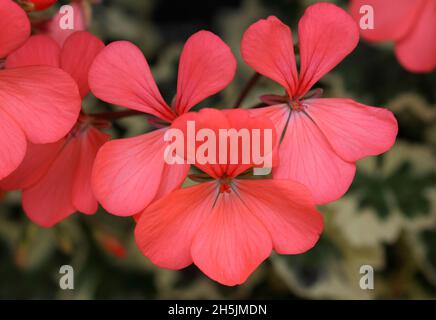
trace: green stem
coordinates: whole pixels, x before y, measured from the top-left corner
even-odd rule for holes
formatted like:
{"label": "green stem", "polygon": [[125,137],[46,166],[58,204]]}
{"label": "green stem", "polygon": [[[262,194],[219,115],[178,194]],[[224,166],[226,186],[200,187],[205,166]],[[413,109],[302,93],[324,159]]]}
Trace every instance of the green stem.
{"label": "green stem", "polygon": [[242,91],[237,100],[234,106],[234,108],[239,108],[242,104],[245,99],[257,83],[261,77],[261,76],[259,73],[255,73],[249,80]]}
{"label": "green stem", "polygon": [[139,111],[133,110],[127,110],[125,111],[121,111],[107,112],[99,113],[89,114],[89,116],[105,120],[107,120],[111,121],[123,118],[132,116],[141,115],[145,117],[148,116],[144,113]]}

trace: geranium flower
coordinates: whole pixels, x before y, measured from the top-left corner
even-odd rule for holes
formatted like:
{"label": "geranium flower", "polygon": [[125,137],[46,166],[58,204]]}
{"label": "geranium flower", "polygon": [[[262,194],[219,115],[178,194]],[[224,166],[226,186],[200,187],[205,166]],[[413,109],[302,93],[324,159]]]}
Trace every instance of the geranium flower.
{"label": "geranium flower", "polygon": [[163,99],[155,83],[146,60],[140,50],[129,42],[122,41],[109,44],[96,59],[90,70],[89,82],[92,93],[103,101],[147,113],[155,117],[154,123],[159,122],[161,129],[135,137],[110,141],[100,149],[95,162],[92,181],[95,195],[104,208],[112,214],[123,216],[133,215],[144,209],[149,203],[176,188],[183,182],[189,169],[189,165],[183,164],[167,165],[164,160],[164,151],[167,145],[164,141],[164,134],[171,123],[180,115],[184,114],[201,101],[225,88],[235,76],[236,62],[229,47],[217,36],[207,31],[200,31],[189,38],[184,47],[180,58],[177,88],[177,94],[171,107]]}
{"label": "geranium flower", "polygon": [[350,12],[356,21],[359,23],[363,15],[360,11],[361,6],[372,6],[374,17],[374,29],[361,29],[361,35],[367,40],[371,42],[378,42],[391,41],[395,43],[395,53],[400,64],[406,69],[412,72],[431,72],[436,66],[436,43],[432,40],[436,38],[436,1],[432,0],[351,0]]}
{"label": "geranium flower", "polygon": [[[223,284],[231,286],[243,283],[247,278],[270,254],[272,249],[281,254],[300,254],[312,248],[317,241],[323,228],[323,218],[316,209],[309,191],[301,184],[288,180],[257,179],[253,180],[245,179],[241,174],[247,170],[247,164],[224,164],[217,161],[216,164],[194,164],[209,176],[209,180],[196,185],[176,190],[153,203],[142,212],[135,230],[135,239],[142,253],[160,267],[171,269],[180,269],[194,263],[209,277]],[[197,131],[203,128],[212,129],[216,133],[220,129],[266,129],[275,127],[266,117],[250,117],[248,110],[238,109],[227,111],[211,109],[203,109],[197,113],[192,112],[181,116],[173,122],[172,128],[179,128],[187,138],[187,121],[195,121]]]}
{"label": "geranium flower", "polygon": [[[50,227],[77,211],[88,214],[92,214],[96,212],[98,204],[92,192],[90,183],[92,167],[98,149],[109,139],[109,135],[97,130],[102,122],[82,113],[73,129],[65,136],[53,143],[47,144],[30,144],[23,162],[10,176],[0,182],[0,187],[7,190],[22,189],[22,199],[23,209],[31,220],[42,227]],[[32,65],[49,65],[61,68],[70,74],[77,83],[82,99],[89,93],[88,74],[89,67],[97,54],[104,48],[104,44],[96,37],[86,32],[76,32],[67,39],[61,49],[51,37],[43,35],[32,36],[26,43],[7,58],[6,68],[17,68]]]}
{"label": "geranium flower", "polygon": [[[27,146],[27,140],[33,143],[50,143],[58,140],[70,130],[77,119],[80,109],[80,98],[76,83],[67,73],[57,68],[45,66],[34,66],[2,70],[0,70],[0,150],[0,179],[5,177],[18,167],[25,155]],[[0,0],[0,59],[4,58],[11,52],[22,44],[30,36],[30,23],[25,12],[15,3],[10,0]]]}
{"label": "geranium flower", "polygon": [[311,190],[316,203],[321,204],[336,200],[346,192],[352,182],[355,172],[355,161],[367,156],[380,154],[388,150],[394,144],[397,133],[397,123],[392,113],[385,109],[367,106],[348,99],[320,99],[315,92],[307,93],[319,79],[333,68],[354,49],[358,41],[358,26],[346,12],[332,4],[322,3],[309,6],[299,23],[300,72],[298,76],[294,53],[291,30],[275,17],[261,20],[250,26],[243,36],[241,50],[244,61],[259,73],[276,81],[286,89],[286,96],[267,96],[262,98],[270,107],[252,110],[256,113],[271,117],[276,125],[278,132],[283,132],[283,139],[280,146],[279,165],[273,171],[274,178],[295,180],[304,184]]}

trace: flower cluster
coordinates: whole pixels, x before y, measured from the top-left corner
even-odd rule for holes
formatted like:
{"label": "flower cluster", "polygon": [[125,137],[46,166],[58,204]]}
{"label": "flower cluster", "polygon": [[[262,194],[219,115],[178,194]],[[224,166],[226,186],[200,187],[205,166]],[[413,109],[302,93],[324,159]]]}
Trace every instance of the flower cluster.
{"label": "flower cluster", "polygon": [[430,0],[418,0],[414,1],[404,0],[351,0],[350,8],[350,12],[357,22],[361,19],[361,7],[370,6],[374,25],[369,28],[363,29],[361,33],[364,38],[371,42],[379,42],[390,41],[395,43],[395,53],[399,61],[404,68],[412,72],[420,73],[433,71],[436,67],[436,43],[428,40],[436,38],[436,1]]}
{"label": "flower cluster", "polygon": [[[350,99],[321,97],[321,90],[311,88],[357,46],[359,35],[357,24],[346,12],[332,4],[320,3],[308,7],[298,25],[299,72],[290,28],[275,17],[260,20],[249,27],[242,37],[241,52],[244,61],[259,74],[275,81],[285,90],[283,95],[267,94],[261,97],[261,106],[249,109],[233,108],[222,110],[208,108],[192,111],[199,103],[225,89],[235,77],[237,63],[231,49],[216,35],[208,31],[198,31],[186,41],[180,56],[175,98],[169,102],[164,100],[156,84],[147,61],[140,49],[130,42],[118,41],[106,45],[90,32],[78,31],[67,34],[45,29],[31,36],[29,20],[25,12],[13,0],[0,0],[0,58],[6,58],[0,73],[0,190],[22,190],[22,206],[28,217],[39,226],[51,227],[76,212],[94,214],[100,203],[107,212],[120,217],[133,217],[136,221],[135,238],[140,251],[155,264],[163,268],[180,269],[194,263],[209,277],[225,285],[240,285],[274,251],[280,254],[301,254],[315,245],[323,229],[323,218],[316,205],[335,201],[345,194],[353,180],[356,160],[386,152],[394,145],[398,128],[393,114],[386,109],[364,105]],[[166,138],[170,129],[176,129],[186,138],[189,122],[194,122],[196,132],[205,129],[215,133],[225,129],[253,133],[257,130],[272,130],[272,174],[261,177],[254,176],[253,171],[259,164],[242,161],[242,150],[237,150],[236,162],[226,161],[167,163],[166,153],[171,142]],[[104,131],[121,115],[140,115],[155,129],[135,137],[116,139]],[[129,109],[111,113],[87,113],[82,105],[89,92],[102,101]],[[221,158],[223,151],[213,144],[207,158]],[[202,142],[193,145],[194,153],[204,149]],[[183,186],[188,177],[195,185]]]}

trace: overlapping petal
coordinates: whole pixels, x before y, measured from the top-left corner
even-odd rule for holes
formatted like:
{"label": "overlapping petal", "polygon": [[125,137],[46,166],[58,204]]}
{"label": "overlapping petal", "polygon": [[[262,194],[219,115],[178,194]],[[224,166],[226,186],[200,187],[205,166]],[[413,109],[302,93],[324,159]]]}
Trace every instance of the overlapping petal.
{"label": "overlapping petal", "polygon": [[406,36],[410,31],[412,27],[416,22],[423,5],[427,0],[416,0],[412,1],[408,0],[351,0],[350,9],[350,14],[354,17],[355,21],[361,22],[360,21],[367,12],[365,8],[372,7],[374,16],[374,29],[361,29],[361,34],[366,40],[378,42],[379,41],[398,40]]}
{"label": "overlapping petal", "polygon": [[[219,136],[219,129],[225,129],[229,128],[229,122],[223,111],[207,108],[196,112],[192,112],[184,114],[176,119],[172,124],[171,128],[180,130],[182,140],[175,140],[172,144],[176,150],[174,156],[178,156],[187,163],[193,164],[211,177],[218,178],[222,176],[226,170],[227,164],[220,164],[219,154],[218,150],[219,146],[215,138]],[[212,153],[206,151],[202,152],[199,147],[206,145],[210,137],[205,136],[200,139],[204,141],[197,141],[197,134],[202,129],[207,129],[213,137],[214,144],[210,144],[210,149]],[[197,154],[208,154],[207,161],[199,161],[197,155]]]}
{"label": "overlapping petal", "polygon": [[6,190],[26,189],[32,186],[40,180],[42,176],[46,173],[57,156],[62,149],[66,139],[62,139],[56,142],[48,144],[35,144],[29,143],[27,149],[24,159],[16,170],[15,170],[8,176],[4,179],[0,181],[0,188]]}
{"label": "overlapping petal", "polygon": [[81,101],[77,86],[73,79],[66,73],[59,69],[53,67],[37,66],[25,67],[4,70],[0,72],[0,108],[16,121],[25,133],[28,139],[34,143],[50,143],[58,140],[68,133],[75,123],[78,117],[81,106]]}
{"label": "overlapping petal", "polygon": [[6,60],[6,68],[13,68],[29,66],[48,66],[59,67],[60,63],[60,48],[56,41],[45,35],[36,35],[30,37],[21,47],[9,55]]}
{"label": "overlapping petal", "polygon": [[227,285],[234,285],[244,282],[247,278],[260,263],[269,256],[272,248],[271,238],[262,223],[253,215],[236,194],[218,194],[216,182],[209,182],[187,188],[177,190],[148,207],[142,215],[135,230],[136,242],[143,253],[159,266],[171,269],[178,269],[186,267],[193,262],[206,274],[213,279]]}
{"label": "overlapping petal", "polygon": [[[162,176],[166,165],[164,155],[167,145],[164,141],[165,128],[136,137],[125,139],[113,140],[105,144],[98,152],[94,167],[92,180],[94,193],[104,208],[113,214],[121,216],[130,216],[135,214],[144,209],[155,197],[158,192],[161,185],[161,180],[167,178]],[[179,174],[172,177],[177,177],[182,181],[173,181],[175,188],[186,178]]]}
{"label": "overlapping petal", "polygon": [[80,148],[77,169],[75,174],[73,187],[71,196],[72,198],[72,202],[77,211],[87,214],[94,214],[98,208],[98,204],[92,189],[91,182],[92,171],[95,159],[98,151],[104,143],[105,143],[110,139],[110,135],[104,133],[95,128],[89,127],[78,139],[80,144]]}
{"label": "overlapping petal", "polygon": [[79,32],[76,32],[66,39],[62,48],[60,59],[60,65],[62,69],[69,73],[78,84],[80,93],[83,98],[89,93],[88,77],[88,73],[91,65],[96,57],[103,49],[105,47],[102,41],[90,33],[83,31]]}
{"label": "overlapping petal", "polygon": [[50,37],[46,35],[37,35],[30,37],[25,44],[8,56],[6,63],[6,68],[12,68],[28,66],[48,66],[59,67],[70,74],[77,84],[82,98],[89,93],[88,76],[89,69],[95,58],[104,47],[103,42],[92,34],[84,31],[73,33],[64,43],[62,48]]}
{"label": "overlapping petal", "polygon": [[30,144],[23,162],[12,174],[0,182],[0,188],[8,190],[19,189],[23,191],[23,206],[31,220],[44,227],[49,227],[61,221],[76,211],[91,214],[95,213],[98,205],[91,188],[91,174],[95,156],[99,148],[109,139],[109,136],[92,127],[68,136],[54,143],[48,144]]}
{"label": "overlapping petal", "polygon": [[155,196],[155,200],[159,199],[165,195],[181,186],[188,175],[190,169],[190,165],[185,163],[181,164],[169,164],[165,163],[160,184]]}
{"label": "overlapping petal", "polygon": [[290,179],[301,183],[307,187],[311,191],[316,204],[324,204],[339,199],[348,189],[352,182],[355,172],[355,165],[342,159],[333,149],[327,139],[322,132],[313,121],[307,115],[302,112],[292,112],[289,121],[287,129],[279,149],[280,159],[280,164],[273,172],[274,179]]}
{"label": "overlapping petal", "polygon": [[[259,156],[265,159],[270,152],[274,158],[273,148],[276,144],[277,135],[274,125],[268,117],[255,117],[247,110],[242,109],[220,110],[205,108],[197,112],[191,112],[178,117],[173,123],[171,128],[180,130],[183,135],[183,140],[176,143],[182,143],[177,148],[184,153],[178,155],[215,179],[224,176],[235,177],[251,168],[264,165],[256,162],[253,155],[259,152]],[[270,143],[270,151],[265,147],[265,143]],[[275,160],[271,159],[271,166]]]}
{"label": "overlapping petal", "polygon": [[139,248],[152,262],[161,267],[172,269],[180,269],[192,264],[191,247],[192,240],[199,228],[210,213],[217,193],[215,182],[209,182],[186,188],[176,190],[150,205],[142,214],[137,224],[135,231],[135,238]]}
{"label": "overlapping petal", "polygon": [[214,280],[226,285],[231,286],[242,284],[255,269],[270,255],[272,248],[272,242],[271,237],[267,229],[246,204],[244,196],[238,196],[235,192],[220,194],[215,204],[206,216],[205,220],[196,233],[192,243],[191,252],[194,263],[208,276]]}
{"label": "overlapping petal", "polygon": [[26,142],[26,138],[22,130],[16,122],[7,114],[0,108],[0,144],[1,148],[0,157],[0,179],[1,179],[8,175],[19,166],[25,155],[27,143]]}
{"label": "overlapping petal", "polygon": [[80,143],[78,139],[69,139],[62,147],[58,155],[52,163],[49,169],[36,184],[29,188],[24,190],[22,194],[22,203],[24,211],[33,222],[44,227],[51,227],[76,211],[72,199],[73,188],[78,161],[80,153]]}
{"label": "overlapping petal", "polygon": [[291,254],[301,253],[308,250],[316,243],[323,228],[323,219],[320,213],[316,210],[309,191],[302,185],[289,181],[261,180],[235,180],[230,193],[219,193],[218,182],[213,181],[174,191],[151,205],[143,212],[135,230],[136,241],[142,253],[158,266],[171,269],[181,269],[194,262],[206,275],[225,285],[235,285],[243,283],[259,264],[268,257],[273,247],[277,252]]}
{"label": "overlapping petal", "polygon": [[[436,44],[432,39],[436,38],[436,1],[427,0],[420,12],[420,14],[415,23],[407,35],[400,39],[395,48],[396,55],[400,63],[408,70],[415,72],[430,72],[436,68]],[[396,9],[399,6],[395,6]]]}
{"label": "overlapping petal", "polygon": [[299,254],[305,252],[313,247],[318,240],[323,228],[323,217],[316,209],[313,199],[309,190],[303,185],[290,180],[238,180],[235,187],[240,197],[249,208],[252,213],[262,222],[269,232],[273,242],[274,250],[281,254]]}

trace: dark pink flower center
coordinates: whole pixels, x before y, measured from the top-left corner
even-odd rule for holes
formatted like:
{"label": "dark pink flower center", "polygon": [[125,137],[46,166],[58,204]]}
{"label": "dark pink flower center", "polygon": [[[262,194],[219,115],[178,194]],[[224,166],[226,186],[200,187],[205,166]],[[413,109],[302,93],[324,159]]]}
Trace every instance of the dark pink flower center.
{"label": "dark pink flower center", "polygon": [[219,189],[220,193],[229,193],[231,192],[231,188],[232,178],[230,177],[225,176],[219,180],[220,184],[220,185]]}

